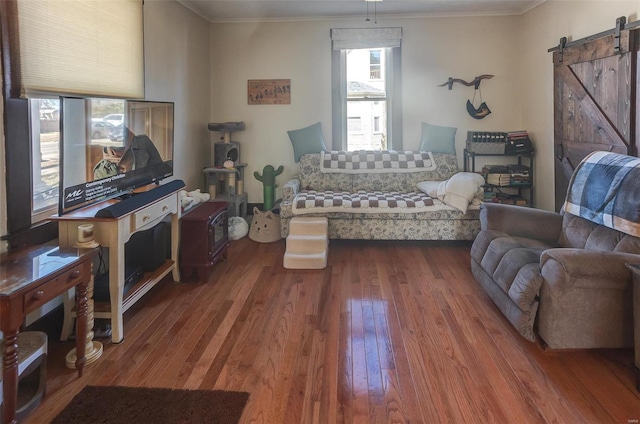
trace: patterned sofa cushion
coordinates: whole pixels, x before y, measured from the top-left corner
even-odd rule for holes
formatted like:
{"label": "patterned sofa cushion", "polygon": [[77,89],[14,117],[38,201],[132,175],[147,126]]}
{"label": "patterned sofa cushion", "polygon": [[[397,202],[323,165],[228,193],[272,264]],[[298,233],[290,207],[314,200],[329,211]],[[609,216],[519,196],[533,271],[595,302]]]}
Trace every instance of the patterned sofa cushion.
{"label": "patterned sofa cushion", "polygon": [[351,175],[347,174],[333,173],[320,173],[320,153],[315,154],[305,154],[300,158],[299,169],[300,188],[305,189],[343,191],[351,192],[352,188],[352,182]]}
{"label": "patterned sofa cushion", "polygon": [[416,190],[416,184],[421,181],[444,181],[459,171],[456,155],[434,153],[433,156],[437,166],[435,171],[423,171],[407,173],[398,173],[392,172],[380,174],[373,173],[357,174],[325,173],[320,172],[320,154],[313,154],[303,155],[300,161],[300,167],[299,174],[301,189],[311,189],[319,191],[325,190],[355,192],[360,190],[369,191],[391,191],[408,192]]}

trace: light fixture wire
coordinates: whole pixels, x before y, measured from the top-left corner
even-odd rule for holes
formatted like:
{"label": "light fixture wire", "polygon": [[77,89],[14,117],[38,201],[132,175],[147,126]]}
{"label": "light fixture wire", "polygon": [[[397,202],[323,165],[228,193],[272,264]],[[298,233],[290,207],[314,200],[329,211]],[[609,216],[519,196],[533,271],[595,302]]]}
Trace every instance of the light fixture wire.
{"label": "light fixture wire", "polygon": [[365,0],[366,6],[366,17],[365,22],[370,22],[369,13],[369,3],[373,2],[374,4],[374,23],[377,24],[377,2],[383,0]]}

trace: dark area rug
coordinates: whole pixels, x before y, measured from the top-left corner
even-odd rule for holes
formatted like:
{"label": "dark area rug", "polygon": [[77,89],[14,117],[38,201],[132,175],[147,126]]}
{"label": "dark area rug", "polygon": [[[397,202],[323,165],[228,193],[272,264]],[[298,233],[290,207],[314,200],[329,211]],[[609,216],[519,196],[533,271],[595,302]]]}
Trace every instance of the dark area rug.
{"label": "dark area rug", "polygon": [[242,414],[243,409],[249,397],[248,393],[243,392],[195,390],[185,390],[158,388],[142,388],[110,386],[87,386],[77,394],[59,415],[53,420],[51,424],[120,424],[124,423],[147,424],[184,424],[188,423],[237,424]]}

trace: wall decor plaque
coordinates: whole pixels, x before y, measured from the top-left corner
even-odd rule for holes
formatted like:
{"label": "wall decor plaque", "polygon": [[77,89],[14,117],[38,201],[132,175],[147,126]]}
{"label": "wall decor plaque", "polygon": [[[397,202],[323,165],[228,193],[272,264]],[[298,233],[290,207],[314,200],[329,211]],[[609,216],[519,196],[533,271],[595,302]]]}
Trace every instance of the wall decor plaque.
{"label": "wall decor plaque", "polygon": [[283,104],[291,104],[290,89],[290,79],[274,79],[272,80],[248,80],[248,105]]}

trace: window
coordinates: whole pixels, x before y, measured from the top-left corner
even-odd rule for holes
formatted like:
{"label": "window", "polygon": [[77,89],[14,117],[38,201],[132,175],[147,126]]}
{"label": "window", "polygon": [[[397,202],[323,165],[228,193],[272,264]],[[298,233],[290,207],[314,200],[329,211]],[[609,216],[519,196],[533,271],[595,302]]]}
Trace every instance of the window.
{"label": "window", "polygon": [[[62,145],[60,137],[60,99],[29,99],[29,113],[31,148],[31,195],[32,199],[31,216],[31,224],[36,223],[46,219],[57,211],[59,197],[60,173],[60,155],[59,146]],[[123,143],[122,138],[124,100],[104,99],[88,99],[85,103],[83,110],[65,112],[74,114],[82,122],[86,122],[86,133],[90,136],[91,146],[100,146],[121,147]],[[78,155],[86,155],[98,150],[87,147],[87,151],[73,152]],[[99,158],[91,157],[89,163],[96,163]],[[90,173],[91,169],[77,171]],[[85,119],[85,116],[91,116],[90,121]],[[66,157],[73,157],[67,153]]]}
{"label": "window", "polygon": [[361,133],[362,131],[362,126],[361,119],[358,115],[357,117],[349,117],[348,120],[348,131],[350,134],[355,133]]}
{"label": "window", "polygon": [[[380,67],[385,61],[385,54],[388,49],[354,49],[346,51],[347,114],[351,119],[358,116],[360,121],[365,123],[357,135],[348,130],[347,139],[347,150],[375,150],[386,149],[386,127],[383,123],[382,129],[379,122],[377,131],[373,124],[375,115],[384,117],[383,122],[386,123],[387,109],[387,85]],[[372,57],[377,63],[377,80],[372,78]]]}
{"label": "window", "polygon": [[3,44],[2,67],[4,74],[3,94],[5,125],[6,198],[12,200],[6,204],[7,225],[5,238],[9,241],[9,249],[24,245],[47,242],[57,236],[57,224],[48,222],[35,223],[51,214],[54,197],[58,168],[53,138],[58,136],[47,128],[52,120],[46,109],[53,105],[39,102],[43,97],[56,98],[59,94],[127,98],[144,98],[143,5],[141,0],[74,2],[63,0],[33,1],[0,1],[0,13]]}
{"label": "window", "polygon": [[333,150],[360,150],[401,149],[401,112],[400,49],[401,27],[374,29],[331,29],[332,42],[333,142]]}
{"label": "window", "polygon": [[60,175],[59,158],[60,135],[59,128],[60,118],[59,99],[29,99],[31,150],[32,154],[31,159],[32,188],[31,192],[32,200],[32,222],[39,222],[57,211]]}
{"label": "window", "polygon": [[373,50],[369,50],[369,56],[370,80],[379,80],[382,78],[381,57],[382,51],[377,49]]}

